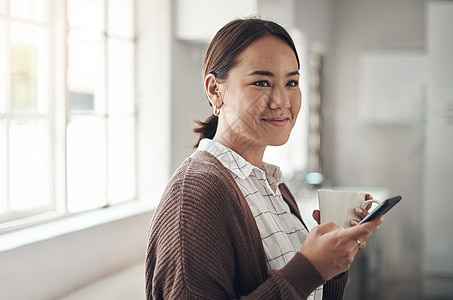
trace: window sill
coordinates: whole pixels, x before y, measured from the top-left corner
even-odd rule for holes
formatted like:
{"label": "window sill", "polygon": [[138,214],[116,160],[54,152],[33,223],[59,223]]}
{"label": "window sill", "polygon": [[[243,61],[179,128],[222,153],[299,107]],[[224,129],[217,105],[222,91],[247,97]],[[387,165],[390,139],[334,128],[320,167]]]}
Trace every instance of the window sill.
{"label": "window sill", "polygon": [[133,202],[112,207],[81,213],[76,215],[55,220],[6,233],[0,234],[0,253],[6,251],[12,250],[30,244],[35,243],[78,231],[139,215],[150,213],[156,208],[148,204],[144,204],[140,202]]}

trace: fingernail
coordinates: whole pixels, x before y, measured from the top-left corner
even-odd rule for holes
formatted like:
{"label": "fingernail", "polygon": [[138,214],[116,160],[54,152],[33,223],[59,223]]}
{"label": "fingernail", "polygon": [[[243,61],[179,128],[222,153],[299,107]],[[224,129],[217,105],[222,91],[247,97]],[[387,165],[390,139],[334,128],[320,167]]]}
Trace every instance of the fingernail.
{"label": "fingernail", "polygon": [[352,226],[354,226],[358,224],[359,222],[355,220],[351,220],[350,222]]}
{"label": "fingernail", "polygon": [[359,214],[363,213],[363,209],[358,207],[356,209],[355,207],[355,212]]}
{"label": "fingernail", "polygon": [[381,215],[380,218],[381,223],[384,219],[384,215]]}

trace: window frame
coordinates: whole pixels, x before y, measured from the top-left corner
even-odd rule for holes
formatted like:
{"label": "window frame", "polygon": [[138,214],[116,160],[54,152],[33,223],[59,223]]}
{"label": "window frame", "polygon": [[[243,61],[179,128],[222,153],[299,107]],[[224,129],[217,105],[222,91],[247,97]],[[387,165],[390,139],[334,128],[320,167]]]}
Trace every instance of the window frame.
{"label": "window frame", "polygon": [[[9,231],[44,222],[81,214],[91,211],[132,202],[137,200],[138,187],[137,166],[137,118],[135,89],[135,77],[133,81],[131,96],[133,111],[126,117],[133,122],[133,163],[134,183],[133,198],[112,204],[108,197],[108,173],[106,174],[105,197],[106,204],[98,207],[72,213],[68,209],[68,178],[67,161],[68,157],[67,132],[70,118],[80,114],[68,111],[68,96],[69,92],[68,83],[68,42],[70,30],[68,22],[68,1],[48,0],[48,19],[46,23],[48,55],[54,59],[48,59],[48,90],[49,100],[46,114],[42,116],[35,115],[26,118],[43,118],[48,122],[49,177],[49,205],[35,209],[18,212],[11,212],[11,200],[8,195],[9,183],[9,160],[8,125],[14,118],[14,114],[3,113],[0,109],[0,129],[6,133],[0,136],[5,139],[0,146],[0,162],[5,164],[5,168],[0,169],[5,174],[7,213],[0,213],[0,233]],[[6,67],[4,71],[6,103],[10,102],[11,96],[9,90],[10,82],[10,23],[13,18],[9,11],[9,0],[6,4],[5,14],[0,13],[0,22],[3,18],[7,24],[4,48],[7,48],[4,59]],[[103,87],[105,105],[108,105],[108,65],[107,67],[109,38],[108,27],[108,0],[101,0],[105,17],[102,32],[102,40],[104,67],[101,71],[105,79]],[[112,38],[129,41],[132,48],[132,72],[135,76],[135,54],[136,42],[135,33],[129,38],[123,38],[112,34]],[[108,111],[103,114],[89,114],[103,120],[106,129],[111,118]],[[108,128],[104,133],[106,154],[105,163],[108,169]],[[132,1],[132,13],[135,14],[135,3]],[[2,148],[6,148],[6,153],[2,154]]]}
{"label": "window frame", "polygon": [[[50,56],[52,36],[50,26],[51,15],[48,10],[48,20],[39,21],[23,19],[23,18],[12,16],[10,12],[10,0],[6,2],[5,12],[0,14],[0,20],[5,24],[4,49],[4,56],[0,58],[4,63],[4,70],[2,76],[5,79],[4,84],[4,96],[5,98],[3,112],[0,109],[0,120],[3,133],[2,145],[0,151],[1,155],[0,159],[6,167],[0,171],[3,172],[5,188],[3,192],[4,201],[6,201],[6,212],[0,214],[0,233],[4,223],[9,224],[20,219],[25,219],[32,216],[48,213],[56,208],[52,185],[53,174],[52,169],[53,146],[52,145],[51,104],[52,99],[50,85],[52,74],[52,63],[50,59],[48,60],[50,67],[47,75],[48,85],[46,88],[49,99],[48,108],[46,113],[40,113],[37,111],[33,113],[25,112],[13,112],[11,106],[10,100],[12,96],[11,87],[11,66],[10,62],[11,52],[11,28],[13,23],[40,28],[47,33],[47,38],[45,41],[48,51],[47,55]],[[15,120],[25,121],[30,120],[43,120],[47,122],[48,146],[49,151],[48,155],[49,163],[47,167],[50,176],[48,189],[50,199],[49,204],[39,207],[15,212],[11,212],[10,186],[10,144],[9,140],[10,136],[10,125]]]}

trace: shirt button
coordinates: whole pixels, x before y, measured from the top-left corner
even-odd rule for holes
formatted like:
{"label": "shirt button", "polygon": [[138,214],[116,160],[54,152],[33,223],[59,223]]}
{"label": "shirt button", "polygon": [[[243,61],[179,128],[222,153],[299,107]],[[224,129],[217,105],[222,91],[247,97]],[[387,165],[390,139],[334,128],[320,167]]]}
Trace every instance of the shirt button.
{"label": "shirt button", "polygon": [[288,217],[286,212],[285,214],[281,215],[281,218],[284,220],[286,220]]}

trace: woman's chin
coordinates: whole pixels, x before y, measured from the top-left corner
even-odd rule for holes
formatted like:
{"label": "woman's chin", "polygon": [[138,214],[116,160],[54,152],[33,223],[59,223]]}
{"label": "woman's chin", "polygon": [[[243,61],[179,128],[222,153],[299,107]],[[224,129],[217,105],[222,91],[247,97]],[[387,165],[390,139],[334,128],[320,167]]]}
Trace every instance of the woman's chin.
{"label": "woman's chin", "polygon": [[290,137],[285,137],[287,138],[281,138],[272,140],[268,145],[271,146],[281,146],[287,143],[287,142],[289,138]]}

